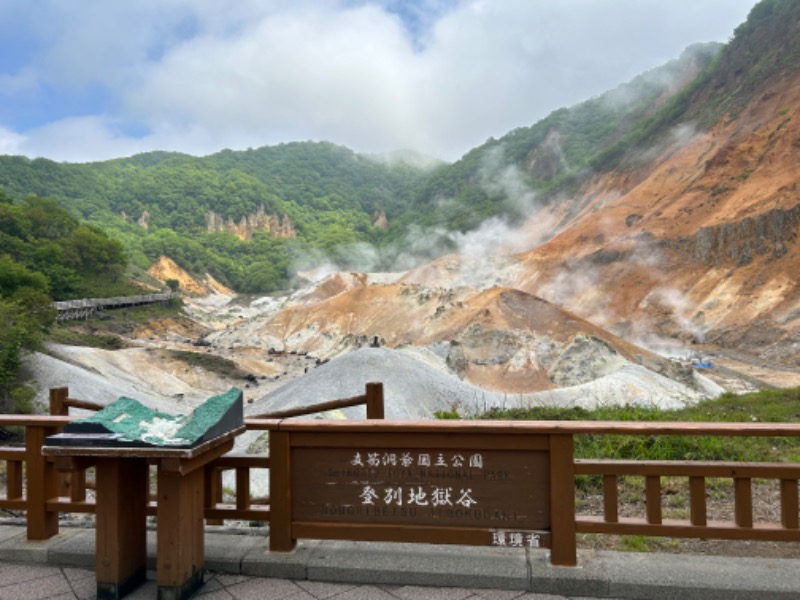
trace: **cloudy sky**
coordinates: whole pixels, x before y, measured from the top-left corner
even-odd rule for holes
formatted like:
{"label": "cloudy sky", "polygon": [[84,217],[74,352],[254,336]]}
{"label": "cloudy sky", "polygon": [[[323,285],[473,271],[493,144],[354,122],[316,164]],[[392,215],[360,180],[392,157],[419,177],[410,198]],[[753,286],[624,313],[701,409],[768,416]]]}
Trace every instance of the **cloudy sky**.
{"label": "cloudy sky", "polygon": [[204,156],[224,148],[240,149],[300,140],[328,140],[366,153],[409,149],[453,161],[471,148],[516,127],[533,124],[553,110],[590,98],[672,59],[693,42],[729,41],[735,27],[743,22],[756,0],[325,0],[0,0],[0,154],[21,154],[75,162],[106,159],[160,148]]}

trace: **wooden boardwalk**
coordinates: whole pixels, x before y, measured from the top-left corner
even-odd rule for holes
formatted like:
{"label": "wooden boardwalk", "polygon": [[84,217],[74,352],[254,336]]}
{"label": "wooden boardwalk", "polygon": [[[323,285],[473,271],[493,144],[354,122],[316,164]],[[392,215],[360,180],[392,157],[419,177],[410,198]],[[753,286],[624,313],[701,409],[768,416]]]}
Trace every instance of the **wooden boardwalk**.
{"label": "wooden boardwalk", "polygon": [[151,294],[105,298],[91,298],[54,302],[53,306],[58,312],[56,321],[64,321],[84,319],[94,315],[99,311],[110,309],[116,309],[155,303],[163,303],[178,295],[176,292],[162,292]]}

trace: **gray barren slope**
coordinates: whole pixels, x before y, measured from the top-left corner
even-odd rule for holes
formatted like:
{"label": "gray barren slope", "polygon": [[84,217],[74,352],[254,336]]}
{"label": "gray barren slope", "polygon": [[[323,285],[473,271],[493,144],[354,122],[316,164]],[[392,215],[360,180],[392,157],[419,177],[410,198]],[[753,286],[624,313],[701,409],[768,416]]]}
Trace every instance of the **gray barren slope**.
{"label": "gray barren slope", "polygon": [[[664,408],[676,408],[697,402],[720,389],[707,380],[703,381],[705,390],[695,390],[637,365],[626,364],[614,372],[587,383],[551,391],[526,394],[510,394],[488,391],[466,383],[454,376],[398,351],[382,348],[363,348],[341,356],[265,395],[247,408],[247,414],[259,414],[364,394],[366,382],[383,382],[387,419],[429,419],[438,411],[457,409],[461,415],[474,415],[492,407],[541,406],[553,405],[592,408],[602,405],[655,405]],[[361,407],[329,412],[327,418],[364,418],[365,412]]]}
{"label": "gray barren slope", "polygon": [[[385,413],[386,419],[430,419],[435,411],[450,410],[454,404],[468,402],[482,402],[485,397],[497,395],[466,383],[402,353],[384,348],[363,348],[346,354],[321,366],[259,399],[247,408],[246,414],[255,414],[304,406],[336,399],[352,397],[364,394],[366,384],[370,382],[380,382],[384,383]],[[362,406],[326,413],[327,418],[364,418],[365,410]]]}

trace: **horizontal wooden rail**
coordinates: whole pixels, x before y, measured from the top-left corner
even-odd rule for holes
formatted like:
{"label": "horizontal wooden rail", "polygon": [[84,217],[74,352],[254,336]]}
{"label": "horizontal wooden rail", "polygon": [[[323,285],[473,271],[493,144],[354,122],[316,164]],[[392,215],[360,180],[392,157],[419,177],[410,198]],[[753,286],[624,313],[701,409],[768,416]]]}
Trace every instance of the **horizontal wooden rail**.
{"label": "horizontal wooden rail", "polygon": [[312,405],[279,411],[274,411],[251,416],[250,418],[257,419],[279,419],[325,412],[350,407],[357,406],[365,404],[366,400],[365,396],[358,396],[350,398],[342,399],[320,403]]}
{"label": "horizontal wooden rail", "polygon": [[725,478],[800,479],[800,464],[780,463],[747,463],[704,461],[649,461],[595,460],[575,459],[575,474],[589,475],[668,476],[668,477],[697,476]]}
{"label": "horizontal wooden rail", "polygon": [[0,449],[0,460],[7,461],[23,461],[25,457],[26,453],[24,448],[14,447],[5,447]]}
{"label": "horizontal wooden rail", "polygon": [[85,513],[94,514],[96,511],[96,505],[94,501],[73,501],[68,498],[62,497],[57,497],[47,501],[47,507],[49,511],[61,513]]}
{"label": "horizontal wooden rail", "polygon": [[231,452],[218,458],[208,466],[224,470],[226,469],[247,468],[254,469],[258,468],[263,469],[268,469],[270,465],[270,459],[268,455],[257,455]]}
{"label": "horizontal wooden rail", "polygon": [[717,423],[641,422],[571,421],[506,421],[416,420],[412,421],[394,420],[319,420],[309,421],[249,418],[244,420],[248,429],[287,431],[315,428],[345,432],[367,432],[382,433],[394,431],[412,432],[439,431],[446,433],[455,432],[462,434],[471,434],[492,431],[506,435],[555,434],[582,435],[588,434],[646,436],[674,435],[740,437],[800,437],[800,423]]}
{"label": "horizontal wooden rail", "polygon": [[4,499],[0,500],[0,509],[7,510],[21,511],[25,511],[27,507],[27,500],[19,498],[17,499]]}
{"label": "horizontal wooden rail", "polygon": [[381,383],[367,383],[366,388],[366,394],[358,396],[319,403],[313,405],[252,415],[249,419],[281,419],[320,413],[335,410],[362,405],[366,405],[367,419],[384,419],[383,387]]}
{"label": "horizontal wooden rail", "polygon": [[800,532],[767,523],[756,523],[751,527],[743,528],[729,522],[710,522],[706,525],[693,525],[689,522],[681,520],[665,520],[661,523],[653,524],[642,518],[622,518],[616,523],[605,522],[601,517],[582,517],[576,517],[576,529],[578,533],[615,535],[633,535],[698,539],[710,539],[795,542],[800,541]]}
{"label": "horizontal wooden rail", "polygon": [[270,511],[269,506],[260,507],[252,506],[246,509],[240,509],[236,505],[222,504],[217,504],[213,507],[206,507],[204,510],[204,515],[207,521],[221,521],[228,520],[255,521],[270,522]]}
{"label": "horizontal wooden rail", "polygon": [[103,409],[106,406],[104,405],[93,402],[87,401],[71,398],[66,398],[64,403],[67,408],[75,408],[87,410],[98,411]]}

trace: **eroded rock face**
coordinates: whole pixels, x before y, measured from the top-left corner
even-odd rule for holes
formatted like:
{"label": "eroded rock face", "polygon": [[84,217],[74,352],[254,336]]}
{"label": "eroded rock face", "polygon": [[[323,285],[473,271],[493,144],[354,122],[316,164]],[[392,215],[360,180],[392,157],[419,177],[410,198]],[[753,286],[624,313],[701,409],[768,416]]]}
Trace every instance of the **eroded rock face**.
{"label": "eroded rock face", "polygon": [[295,238],[297,234],[293,223],[288,215],[276,215],[266,214],[262,204],[256,212],[241,218],[237,223],[231,218],[225,219],[217,213],[210,211],[206,214],[206,225],[208,233],[218,233],[225,232],[233,234],[243,240],[250,239],[255,231],[265,231],[277,238]]}
{"label": "eroded rock face", "polygon": [[618,369],[627,362],[607,343],[597,338],[579,334],[564,348],[548,371],[548,375],[556,386],[563,387],[578,385],[589,382],[604,376]]}
{"label": "eroded rock face", "polygon": [[454,340],[450,342],[446,359],[446,363],[448,368],[460,377],[463,378],[468,366],[468,362],[466,358],[462,344],[459,342]]}
{"label": "eroded rock face", "polygon": [[371,283],[369,278],[346,274],[334,274],[285,300],[275,311],[233,324],[207,338],[212,345],[227,348],[245,345],[266,351],[278,341],[286,352],[306,353],[326,361],[363,347],[438,349],[441,366],[463,381],[487,389],[513,394],[534,392],[581,384],[602,378],[630,363],[647,364],[649,369],[667,373],[666,360],[635,346],[541,299],[517,290],[502,288],[487,289],[426,287],[420,285]]}
{"label": "eroded rock face", "polygon": [[796,240],[800,221],[800,204],[789,209],[776,209],[738,221],[701,228],[694,236],[680,239],[673,245],[678,249],[690,254],[693,258],[709,266],[716,266],[727,263],[741,267],[750,264],[756,255],[777,259],[782,258],[788,251],[787,246]]}
{"label": "eroded rock face", "polygon": [[389,226],[389,222],[386,214],[384,210],[380,209],[376,209],[372,214],[371,219],[371,226],[386,230]]}
{"label": "eroded rock face", "polygon": [[[444,256],[379,285],[358,274],[339,274],[291,299],[279,312],[222,333],[214,343],[268,348],[280,342],[288,351],[309,352],[326,360],[374,343],[376,336],[382,349],[442,347],[442,365],[467,383],[511,393],[556,389],[602,379],[616,368],[630,372],[632,364],[691,386],[695,384],[692,370],[625,341],[647,342],[648,333],[678,345],[715,343],[790,365],[800,364],[800,238],[800,204],[797,163],[800,134],[800,86],[787,81],[737,115],[700,131],[687,126],[611,172],[599,172],[568,198],[560,198],[520,225],[520,231],[533,234],[530,248],[511,255],[481,255],[479,261],[468,261],[468,253]],[[526,168],[546,178],[560,173],[559,137],[555,134],[530,156]],[[209,226],[238,228],[243,236],[258,222],[228,223],[210,214]],[[376,211],[372,223],[379,227],[383,216]],[[263,215],[271,232],[280,228]]]}

